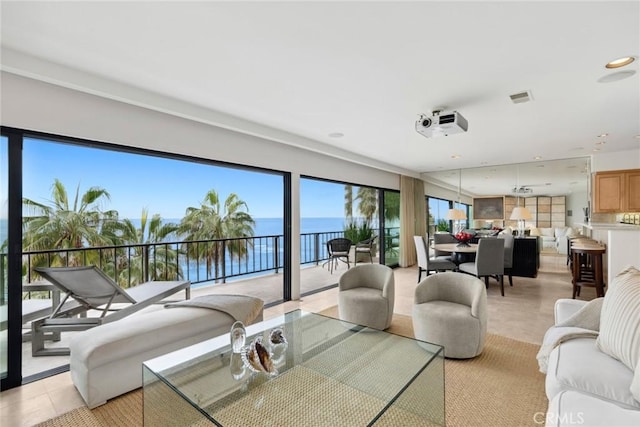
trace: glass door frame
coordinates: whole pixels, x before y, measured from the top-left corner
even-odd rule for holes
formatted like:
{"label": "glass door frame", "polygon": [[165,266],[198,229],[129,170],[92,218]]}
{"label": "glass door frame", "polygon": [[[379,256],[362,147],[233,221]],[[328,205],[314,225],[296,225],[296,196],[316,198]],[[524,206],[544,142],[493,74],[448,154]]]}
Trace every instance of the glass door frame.
{"label": "glass door frame", "polygon": [[7,271],[7,284],[8,290],[7,301],[7,309],[8,331],[6,352],[7,362],[7,371],[0,380],[0,390],[4,390],[21,385],[22,381],[21,369],[22,361],[22,352],[14,350],[22,347],[22,306],[21,302],[22,290],[21,282],[22,278],[22,226],[22,134],[17,131],[3,127],[0,133],[8,138],[8,161],[7,174],[8,192],[7,199],[8,203],[7,234],[8,246],[6,267]]}

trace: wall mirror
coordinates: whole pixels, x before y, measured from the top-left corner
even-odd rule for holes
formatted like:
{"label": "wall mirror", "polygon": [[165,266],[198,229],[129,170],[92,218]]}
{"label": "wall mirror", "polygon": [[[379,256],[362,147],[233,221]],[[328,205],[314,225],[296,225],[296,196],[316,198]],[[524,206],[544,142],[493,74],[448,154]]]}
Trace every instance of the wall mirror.
{"label": "wall mirror", "polygon": [[459,169],[428,172],[423,174],[425,180],[447,188],[456,188],[460,185],[462,194],[471,198],[477,198],[503,196],[510,196],[524,198],[543,196],[566,196],[566,221],[567,225],[584,222],[585,216],[584,209],[589,207],[590,180],[590,157],[577,158],[534,162],[463,169],[460,180]]}

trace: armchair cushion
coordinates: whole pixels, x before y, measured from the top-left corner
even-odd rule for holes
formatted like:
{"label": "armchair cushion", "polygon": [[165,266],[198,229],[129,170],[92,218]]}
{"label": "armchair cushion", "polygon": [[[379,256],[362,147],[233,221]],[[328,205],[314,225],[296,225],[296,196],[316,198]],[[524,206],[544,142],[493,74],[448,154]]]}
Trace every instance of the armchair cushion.
{"label": "armchair cushion", "polygon": [[640,360],[639,360],[634,372],[634,375],[630,389],[631,392],[635,399],[640,402]]}
{"label": "armchair cushion", "polygon": [[618,404],[629,408],[640,409],[640,402],[635,400],[630,390],[633,374],[631,370],[615,359],[602,352],[597,350],[595,340],[591,338],[577,338],[565,342],[553,350],[549,358],[545,387],[547,396],[550,400],[559,393],[566,390],[573,390],[583,392]]}
{"label": "armchair cushion", "polygon": [[603,302],[600,324],[600,334],[597,340],[597,346],[603,352],[619,360],[631,370],[635,369],[640,357],[640,272],[635,267],[629,266],[616,276]]}

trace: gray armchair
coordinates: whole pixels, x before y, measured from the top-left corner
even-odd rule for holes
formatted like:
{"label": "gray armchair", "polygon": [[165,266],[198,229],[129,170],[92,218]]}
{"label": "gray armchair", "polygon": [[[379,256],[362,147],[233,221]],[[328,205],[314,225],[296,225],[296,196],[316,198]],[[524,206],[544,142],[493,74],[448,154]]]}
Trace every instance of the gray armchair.
{"label": "gray armchair", "polygon": [[381,264],[362,264],[354,267],[345,272],[339,279],[338,306],[340,319],[349,322],[381,330],[388,328],[391,324],[393,312],[395,290],[393,269]]}
{"label": "gray armchair", "polygon": [[484,277],[486,287],[488,287],[489,277],[496,276],[500,284],[502,297],[504,294],[504,250],[505,240],[496,238],[483,238],[479,240],[475,262],[471,262],[463,263],[458,266],[459,271],[471,274],[479,278]]}
{"label": "gray armchair", "polygon": [[425,272],[428,277],[430,271],[439,271],[452,270],[456,269],[456,265],[451,261],[444,258],[439,259],[437,258],[429,258],[427,244],[422,236],[413,236],[417,254],[418,266],[418,282],[420,282],[422,273]]}
{"label": "gray armchair", "polygon": [[416,286],[412,316],[415,339],[443,345],[445,357],[459,359],[475,357],[482,352],[485,340],[487,328],[487,299],[486,290],[481,280],[471,276],[454,272],[445,272],[427,277]]}

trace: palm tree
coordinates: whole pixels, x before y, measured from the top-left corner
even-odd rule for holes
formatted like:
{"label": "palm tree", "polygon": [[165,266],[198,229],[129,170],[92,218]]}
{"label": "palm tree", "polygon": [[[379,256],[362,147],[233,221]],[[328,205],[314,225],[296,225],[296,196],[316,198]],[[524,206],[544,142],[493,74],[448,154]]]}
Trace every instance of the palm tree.
{"label": "palm tree", "polygon": [[[142,209],[139,229],[130,219],[124,219],[116,225],[119,244],[131,245],[129,252],[122,253],[114,267],[117,266],[118,275],[117,282],[126,287],[145,281],[149,279],[176,280],[182,278],[182,270],[178,262],[178,251],[166,245],[160,245],[170,236],[177,231],[179,225],[172,223],[164,224],[159,214],[155,214],[149,219],[148,209]],[[111,273],[115,275],[115,270]]]}
{"label": "palm tree", "polygon": [[356,200],[358,200],[358,210],[369,226],[370,226],[377,211],[378,206],[377,191],[375,188],[367,187],[359,187],[357,193]]}
{"label": "palm tree", "polygon": [[[102,202],[110,200],[110,195],[105,189],[98,187],[91,187],[81,197],[79,184],[71,204],[65,186],[56,178],[51,191],[52,198],[48,205],[24,198],[23,203],[26,213],[23,222],[23,250],[28,251],[56,249],[82,248],[88,246],[101,246],[113,244],[115,236],[111,232],[111,225],[117,222],[118,213],[114,210],[102,211]],[[84,261],[69,253],[67,260],[61,251],[51,262],[52,265],[82,265]],[[36,266],[45,260],[35,260]]]}
{"label": "palm tree", "polygon": [[345,185],[345,197],[344,195],[345,203],[345,216],[347,220],[348,221],[352,221],[351,220],[353,216],[353,187],[350,185]]}
{"label": "palm tree", "polygon": [[[227,250],[232,256],[245,257],[252,242],[246,244],[244,240],[230,238],[253,237],[255,221],[248,213],[248,206],[234,193],[229,194],[222,207],[217,191],[210,189],[199,207],[187,207],[186,213],[179,226],[178,231],[185,236],[184,239],[190,241],[208,241],[199,243],[190,243],[187,247],[187,252],[190,256],[205,259],[209,275],[214,268],[216,283],[218,279],[220,267],[224,261],[223,254]],[[232,239],[221,241],[217,239]]]}

